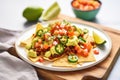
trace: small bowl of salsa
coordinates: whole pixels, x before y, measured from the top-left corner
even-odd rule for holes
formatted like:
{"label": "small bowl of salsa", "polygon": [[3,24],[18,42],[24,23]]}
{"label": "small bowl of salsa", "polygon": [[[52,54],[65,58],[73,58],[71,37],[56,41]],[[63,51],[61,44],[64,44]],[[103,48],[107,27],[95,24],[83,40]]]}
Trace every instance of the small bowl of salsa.
{"label": "small bowl of salsa", "polygon": [[99,11],[101,7],[102,3],[98,0],[73,0],[71,3],[72,8],[74,13],[75,13],[76,17],[77,17],[84,20],[93,20],[95,18]]}

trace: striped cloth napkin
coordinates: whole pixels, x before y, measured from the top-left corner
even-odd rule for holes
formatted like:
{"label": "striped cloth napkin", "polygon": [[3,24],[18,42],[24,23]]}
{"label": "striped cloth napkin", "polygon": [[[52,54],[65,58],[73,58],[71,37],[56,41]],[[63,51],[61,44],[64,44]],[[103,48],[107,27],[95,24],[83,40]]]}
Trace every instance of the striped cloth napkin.
{"label": "striped cloth napkin", "polygon": [[21,31],[14,31],[1,28],[0,29],[0,80],[39,80],[37,74],[35,70],[32,66],[25,62],[14,56],[13,56],[6,51],[9,49],[9,48],[14,46],[14,42],[15,42],[17,36],[19,36]]}

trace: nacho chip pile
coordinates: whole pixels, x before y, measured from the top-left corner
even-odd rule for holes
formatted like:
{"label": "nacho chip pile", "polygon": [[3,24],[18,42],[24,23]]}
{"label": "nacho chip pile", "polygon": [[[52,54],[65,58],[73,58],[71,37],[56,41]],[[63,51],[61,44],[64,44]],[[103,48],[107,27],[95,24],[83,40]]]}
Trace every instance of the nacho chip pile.
{"label": "nacho chip pile", "polygon": [[89,30],[85,28],[81,28],[78,26],[72,24],[66,21],[59,21],[51,23],[46,26],[44,26],[39,23],[36,26],[36,30],[32,35],[31,33],[31,37],[26,40],[22,41],[21,40],[20,46],[25,48],[29,59],[33,62],[44,62],[48,61],[52,62],[52,66],[59,67],[76,67],[80,64],[81,65],[85,63],[90,62],[96,61],[96,60],[94,56],[93,50],[96,46],[96,45],[94,41],[93,36],[89,34]]}

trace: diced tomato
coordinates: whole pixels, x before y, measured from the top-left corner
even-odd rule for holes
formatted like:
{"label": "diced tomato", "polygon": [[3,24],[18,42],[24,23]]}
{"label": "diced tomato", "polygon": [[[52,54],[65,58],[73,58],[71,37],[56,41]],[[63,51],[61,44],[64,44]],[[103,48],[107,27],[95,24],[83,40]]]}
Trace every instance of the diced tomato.
{"label": "diced tomato", "polygon": [[91,5],[87,5],[84,7],[84,11],[90,10],[94,10],[94,7]]}
{"label": "diced tomato", "polygon": [[88,10],[93,10],[94,8],[94,7],[90,5],[88,8]]}
{"label": "diced tomato", "polygon": [[86,48],[88,51],[88,52],[92,49],[92,45],[89,43],[84,43],[83,45],[85,50]]}
{"label": "diced tomato", "polygon": [[50,31],[52,35],[55,31],[56,29],[57,31],[56,26],[53,26]]}
{"label": "diced tomato", "polygon": [[89,6],[88,5],[84,6],[84,9],[83,10],[85,11],[89,10]]}
{"label": "diced tomato", "polygon": [[69,31],[68,30],[67,35],[70,37],[74,36],[74,31]]}
{"label": "diced tomato", "polygon": [[88,2],[88,5],[91,5],[95,2],[91,0],[91,1]]}
{"label": "diced tomato", "polygon": [[76,51],[79,50],[80,46],[79,48],[79,45],[75,45],[77,46],[74,46],[74,48]]}
{"label": "diced tomato", "polygon": [[60,28],[60,26],[56,25],[55,28],[55,30],[59,30]]}
{"label": "diced tomato", "polygon": [[87,49],[79,49],[77,52],[78,55],[83,57],[87,57],[89,52],[88,51]]}
{"label": "diced tomato", "polygon": [[87,49],[88,44],[86,43],[83,44],[85,50],[86,47]]}
{"label": "diced tomato", "polygon": [[80,4],[79,7],[80,10],[84,10],[84,5],[82,4]]}
{"label": "diced tomato", "polygon": [[77,52],[78,55],[82,55],[83,51],[82,49],[78,49]]}
{"label": "diced tomato", "polygon": [[93,54],[99,54],[99,51],[97,50],[92,51],[95,53]]}
{"label": "diced tomato", "polygon": [[44,60],[41,56],[39,59],[39,62],[44,62]]}
{"label": "diced tomato", "polygon": [[87,5],[88,1],[86,0],[80,0],[79,3],[85,5]]}
{"label": "diced tomato", "polygon": [[42,43],[42,39],[38,39],[38,43],[41,44]]}
{"label": "diced tomato", "polygon": [[100,7],[100,3],[98,1],[94,0],[74,0],[72,4],[73,7],[79,9],[83,11],[87,11],[96,9]]}
{"label": "diced tomato", "polygon": [[58,29],[57,31],[56,29],[54,32],[54,35],[58,35],[59,33]]}
{"label": "diced tomato", "polygon": [[44,49],[48,49],[49,47],[49,45],[48,44],[44,44],[43,47]]}
{"label": "diced tomato", "polygon": [[79,2],[76,0],[72,3],[72,5],[73,7],[78,8],[79,6]]}
{"label": "diced tomato", "polygon": [[47,42],[48,40],[48,38],[52,35],[50,33],[46,33],[44,34],[44,38]]}
{"label": "diced tomato", "polygon": [[64,28],[64,29],[68,31],[69,27],[70,26],[65,25]]}
{"label": "diced tomato", "polygon": [[83,56],[84,51],[82,50],[84,49],[78,48],[77,53],[77,55],[82,56]]}
{"label": "diced tomato", "polygon": [[89,50],[85,49],[83,51],[83,57],[87,57],[89,52],[87,51]]}
{"label": "diced tomato", "polygon": [[36,42],[34,45],[35,48],[38,48],[40,46],[39,42]]}
{"label": "diced tomato", "polygon": [[64,33],[62,29],[60,29],[59,32],[60,35],[64,35]]}
{"label": "diced tomato", "polygon": [[72,26],[67,25],[63,28],[68,31],[73,31],[72,28]]}
{"label": "diced tomato", "polygon": [[62,29],[64,35],[68,34],[66,33],[68,32],[64,29]]}
{"label": "diced tomato", "polygon": [[93,5],[96,10],[100,5],[97,1],[94,1]]}

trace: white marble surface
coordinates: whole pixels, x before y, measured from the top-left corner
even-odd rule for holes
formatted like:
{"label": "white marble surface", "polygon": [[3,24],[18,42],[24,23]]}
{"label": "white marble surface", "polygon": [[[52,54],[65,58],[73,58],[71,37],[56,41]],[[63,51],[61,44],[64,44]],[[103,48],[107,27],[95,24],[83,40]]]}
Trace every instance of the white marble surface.
{"label": "white marble surface", "polygon": [[[33,24],[36,24],[34,23],[30,23],[26,22],[25,18],[23,18],[22,13],[24,8],[28,6],[40,6],[44,8],[45,9],[46,9],[55,1],[57,1],[59,4],[61,8],[61,13],[64,14],[74,17],[75,17],[74,13],[72,11],[70,4],[71,0],[0,0],[0,27],[5,28],[17,30],[21,30],[26,28]],[[106,25],[113,28],[118,29],[120,30],[120,18],[119,13],[120,15],[120,8],[119,10],[120,4],[119,5],[120,1],[120,0],[101,0],[102,2],[102,6],[100,11],[98,15],[97,15],[95,20],[91,22],[99,23],[98,24]],[[116,62],[114,67],[111,72],[108,78],[108,80],[120,80],[120,68],[119,70],[120,62],[120,57],[119,57]]]}

